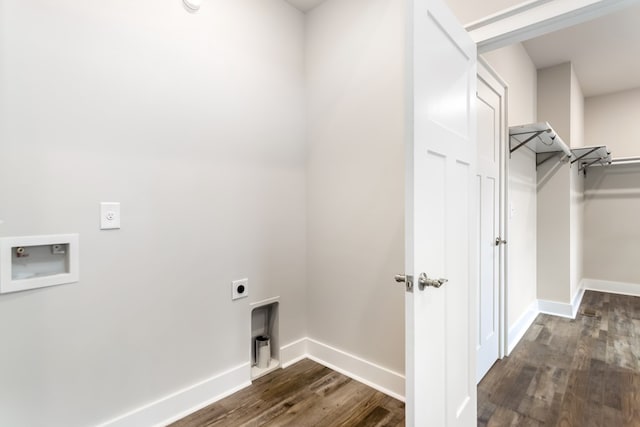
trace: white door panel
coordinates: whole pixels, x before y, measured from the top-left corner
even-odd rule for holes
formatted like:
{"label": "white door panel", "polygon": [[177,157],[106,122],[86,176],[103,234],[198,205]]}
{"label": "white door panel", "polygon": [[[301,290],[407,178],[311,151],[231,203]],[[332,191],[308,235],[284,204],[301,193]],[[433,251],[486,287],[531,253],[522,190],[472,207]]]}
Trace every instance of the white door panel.
{"label": "white door panel", "polygon": [[[406,273],[414,277],[414,290],[406,293],[406,326],[407,426],[472,426],[476,424],[476,344],[477,206],[475,181],[476,173],[476,131],[475,127],[476,55],[475,45],[441,0],[412,0],[409,16],[410,34],[408,111],[407,170]],[[445,278],[449,281],[440,288],[430,287],[420,290],[418,277],[424,272],[431,278]]]}
{"label": "white door panel", "polygon": [[477,117],[478,165],[476,179],[478,191],[479,227],[478,256],[479,256],[477,322],[477,369],[476,376],[478,383],[500,356],[500,246],[496,245],[496,238],[501,238],[500,221],[500,179],[501,145],[503,137],[504,99],[504,88],[494,80],[481,65],[479,68],[477,94]]}

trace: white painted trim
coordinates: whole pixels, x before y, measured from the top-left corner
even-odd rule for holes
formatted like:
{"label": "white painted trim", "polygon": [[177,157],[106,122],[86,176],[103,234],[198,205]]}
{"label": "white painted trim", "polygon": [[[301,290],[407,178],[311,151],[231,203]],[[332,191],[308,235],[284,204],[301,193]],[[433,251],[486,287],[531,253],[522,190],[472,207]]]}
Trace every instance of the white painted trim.
{"label": "white painted trim", "polygon": [[[115,427],[164,426],[183,418],[244,388],[250,385],[250,363],[246,363],[173,393],[98,425],[98,427]],[[287,367],[303,359],[308,358],[314,361],[399,400],[404,401],[405,376],[338,349],[309,338],[305,337],[281,347],[282,368]]]}
{"label": "white painted trim", "polygon": [[165,426],[234,393],[250,385],[250,363],[244,363],[205,380],[168,395],[162,398],[103,423],[99,424],[98,427],[129,427],[152,426]]}
{"label": "white painted trim", "polygon": [[572,311],[571,304],[545,300],[538,300],[538,304],[539,310],[542,313],[557,316],[568,318],[572,318],[571,313]]}
{"label": "white painted trim", "polygon": [[513,7],[470,24],[466,26],[473,40],[477,43],[479,52],[481,53],[530,39],[538,36],[597,18],[638,3],[638,0],[565,0],[561,1],[533,0]]}
{"label": "white painted trim", "polygon": [[405,384],[405,376],[346,352],[309,338],[307,339],[308,353],[308,358],[327,367],[343,374],[351,378],[390,396],[399,400],[404,401]]}
{"label": "white painted trim", "polygon": [[[508,205],[508,163],[507,159],[509,146],[507,142],[508,128],[508,84],[482,56],[478,55],[477,75],[491,87],[500,97],[500,115],[501,129],[499,179],[499,235],[508,242],[509,225],[507,209]],[[498,330],[499,336],[499,348],[498,355],[501,359],[509,354],[508,347],[509,340],[508,321],[507,317],[508,309],[508,255],[509,249],[507,245],[501,245],[499,252],[498,294],[499,298],[498,308],[499,312]]]}
{"label": "white painted trim", "polygon": [[540,312],[538,308],[538,301],[534,300],[527,309],[514,324],[509,330],[508,335],[508,345],[507,356],[511,353],[533,323]]}
{"label": "white painted trim", "polygon": [[280,297],[281,296],[274,296],[276,297],[268,298],[263,300],[250,303],[249,305],[251,309],[257,308],[275,303],[279,303]]}
{"label": "white painted trim", "polygon": [[554,301],[542,300],[538,300],[538,307],[540,312],[543,313],[568,318],[575,319],[576,315],[584,294],[584,289],[580,288],[574,297],[571,304]]}
{"label": "white painted trim", "polygon": [[608,281],[596,279],[583,279],[583,288],[586,290],[626,295],[633,296],[640,296],[640,284],[629,283],[625,282]]}
{"label": "white painted trim", "polygon": [[307,338],[305,337],[300,339],[281,347],[280,351],[281,365],[283,369],[288,367],[296,363],[301,360],[305,359],[308,355],[307,346]]}
{"label": "white painted trim", "polygon": [[[0,293],[6,293],[22,291],[60,285],[75,283],[79,281],[79,234],[60,234],[53,235],[21,236],[0,238],[0,265],[3,266],[0,270]],[[31,271],[35,277],[21,279],[13,277],[13,263],[12,259],[13,251],[19,247],[24,247],[28,253],[29,247],[38,246],[56,245],[54,244],[67,244],[66,257],[67,271],[62,273],[48,274],[38,276],[36,271]],[[35,266],[39,265],[36,261]]]}
{"label": "white painted trim", "polygon": [[[581,285],[571,304],[545,300],[534,300],[527,309],[514,324],[509,330],[508,345],[508,355],[510,354],[540,313],[575,319],[584,294],[584,289]],[[586,283],[586,280],[581,283]],[[638,289],[640,290],[640,284]]]}
{"label": "white painted trim", "polygon": [[572,301],[572,318],[574,318],[575,319],[579,309],[581,303],[584,296],[585,289],[584,288],[583,281],[581,281],[577,292],[574,296],[573,300]]}

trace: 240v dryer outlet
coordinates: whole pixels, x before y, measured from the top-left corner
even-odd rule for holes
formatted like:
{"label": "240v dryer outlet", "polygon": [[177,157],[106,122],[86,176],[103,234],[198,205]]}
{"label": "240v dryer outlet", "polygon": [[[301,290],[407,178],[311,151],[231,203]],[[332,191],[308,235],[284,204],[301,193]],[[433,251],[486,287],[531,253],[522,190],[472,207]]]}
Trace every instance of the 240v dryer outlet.
{"label": "240v dryer outlet", "polygon": [[232,282],[232,300],[248,297],[248,278],[243,278],[245,279],[236,280]]}

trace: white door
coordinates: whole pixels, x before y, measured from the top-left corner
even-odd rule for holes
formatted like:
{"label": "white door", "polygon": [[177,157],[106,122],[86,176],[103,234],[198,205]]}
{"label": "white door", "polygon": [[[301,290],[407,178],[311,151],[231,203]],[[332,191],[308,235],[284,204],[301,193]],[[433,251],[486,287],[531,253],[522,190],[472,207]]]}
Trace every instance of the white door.
{"label": "white door", "polygon": [[477,96],[477,138],[478,154],[477,177],[478,198],[480,217],[479,245],[478,300],[477,312],[478,316],[477,331],[477,381],[480,381],[499,357],[501,341],[500,314],[500,250],[504,241],[500,228],[501,184],[500,176],[501,170],[501,163],[504,159],[501,145],[504,137],[504,86],[480,63],[478,67]]}
{"label": "white door", "polygon": [[[476,46],[441,0],[410,0],[409,20],[408,87],[407,161],[406,252],[405,273],[413,277],[413,292],[406,292],[406,416],[408,426],[458,427],[476,425],[476,292],[477,258],[476,145]],[[449,280],[439,288],[430,286],[420,290],[421,272],[434,279],[443,278]]]}

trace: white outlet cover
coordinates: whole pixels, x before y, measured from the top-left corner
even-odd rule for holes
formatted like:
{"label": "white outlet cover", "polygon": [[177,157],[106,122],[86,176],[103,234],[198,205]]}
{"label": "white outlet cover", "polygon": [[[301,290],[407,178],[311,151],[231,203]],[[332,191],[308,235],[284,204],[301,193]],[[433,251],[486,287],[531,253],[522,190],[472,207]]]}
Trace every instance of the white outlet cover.
{"label": "white outlet cover", "polygon": [[248,278],[232,281],[232,300],[235,300],[248,297],[249,292],[248,285]]}
{"label": "white outlet cover", "polygon": [[121,229],[120,202],[102,202],[100,205],[100,229],[104,230],[111,229]]}

